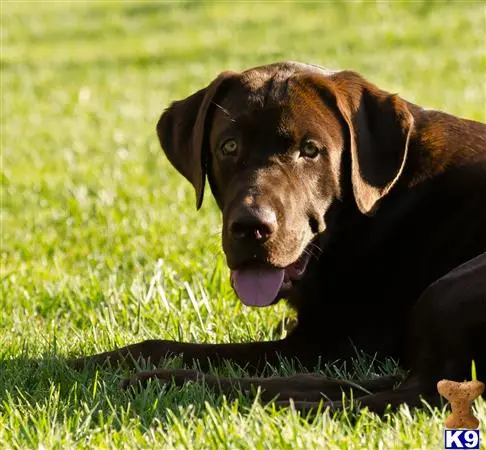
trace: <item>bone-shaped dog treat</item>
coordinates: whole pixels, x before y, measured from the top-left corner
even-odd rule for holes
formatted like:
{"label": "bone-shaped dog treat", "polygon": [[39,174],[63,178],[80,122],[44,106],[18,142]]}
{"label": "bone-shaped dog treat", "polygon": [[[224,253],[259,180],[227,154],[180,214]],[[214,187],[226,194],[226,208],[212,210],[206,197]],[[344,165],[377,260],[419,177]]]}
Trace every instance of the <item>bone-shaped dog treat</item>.
{"label": "bone-shaped dog treat", "polygon": [[472,402],[484,392],[485,387],[484,383],[476,380],[464,382],[456,382],[448,380],[440,380],[437,385],[438,392],[450,402],[452,412],[447,418],[444,423],[447,428],[453,428],[476,429],[479,425],[479,420],[473,415],[472,406]]}

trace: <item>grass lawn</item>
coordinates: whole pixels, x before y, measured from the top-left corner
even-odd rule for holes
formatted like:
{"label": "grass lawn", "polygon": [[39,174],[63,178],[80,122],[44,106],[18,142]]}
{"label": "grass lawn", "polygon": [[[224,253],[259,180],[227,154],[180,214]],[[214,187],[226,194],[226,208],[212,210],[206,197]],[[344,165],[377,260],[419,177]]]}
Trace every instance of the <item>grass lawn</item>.
{"label": "grass lawn", "polygon": [[[1,134],[1,167],[0,448],[7,448],[197,448],[300,449],[351,448],[442,448],[444,411],[411,413],[407,408],[381,419],[367,413],[331,418],[327,413],[307,422],[292,410],[279,411],[242,397],[232,403],[194,384],[180,388],[154,386],[139,394],[119,391],[118,383],[127,373],[124,369],[76,372],[66,368],[65,357],[92,353],[149,338],[207,342],[235,342],[280,337],[284,332],[276,326],[290,312],[283,303],[263,311],[243,307],[231,290],[219,238],[220,215],[209,194],[200,213],[195,212],[193,189],[164,159],[155,134],[155,122],[165,106],[203,86],[224,69],[240,69],[277,60],[291,59],[360,71],[373,82],[412,101],[473,119],[486,121],[486,11],[484,2],[451,2],[265,3],[235,2],[206,3],[74,2],[55,2],[2,1]],[[393,362],[369,366],[367,361],[359,358],[354,366],[340,364],[322,369],[337,376],[395,370]],[[478,401],[477,408],[486,443],[486,403]],[[274,367],[276,373],[290,373],[291,366]],[[222,372],[238,370],[227,366]],[[41,359],[39,366],[29,360]]]}

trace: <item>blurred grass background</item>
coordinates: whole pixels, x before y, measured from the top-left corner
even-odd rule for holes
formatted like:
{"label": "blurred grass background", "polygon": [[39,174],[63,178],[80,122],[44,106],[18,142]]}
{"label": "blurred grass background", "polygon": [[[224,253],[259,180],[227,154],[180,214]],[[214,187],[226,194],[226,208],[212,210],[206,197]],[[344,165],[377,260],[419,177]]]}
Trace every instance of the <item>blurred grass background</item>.
{"label": "blurred grass background", "polygon": [[[324,415],[307,424],[293,412],[265,409],[244,398],[231,404],[197,386],[161,389],[155,386],[138,395],[118,392],[117,384],[124,371],[74,373],[66,368],[61,358],[104,350],[151,337],[210,342],[244,341],[279,337],[285,332],[274,327],[289,312],[283,303],[261,312],[242,307],[231,290],[219,240],[219,212],[208,194],[201,212],[195,213],[193,188],[164,161],[155,133],[155,124],[163,108],[208,83],[223,69],[237,70],[280,60],[296,60],[358,71],[379,86],[425,106],[482,121],[486,121],[486,3],[422,1],[390,2],[121,2],[37,2],[3,1],[1,5],[1,256],[0,341],[0,448],[303,448],[430,448],[440,446],[442,412],[411,414],[405,410],[382,421],[364,413],[356,422]],[[368,370],[362,365],[342,367],[328,369],[342,375]],[[478,405],[480,417],[486,418],[485,403]],[[39,367],[30,363],[28,358],[43,358]],[[274,370],[283,374],[290,369],[282,366]]]}

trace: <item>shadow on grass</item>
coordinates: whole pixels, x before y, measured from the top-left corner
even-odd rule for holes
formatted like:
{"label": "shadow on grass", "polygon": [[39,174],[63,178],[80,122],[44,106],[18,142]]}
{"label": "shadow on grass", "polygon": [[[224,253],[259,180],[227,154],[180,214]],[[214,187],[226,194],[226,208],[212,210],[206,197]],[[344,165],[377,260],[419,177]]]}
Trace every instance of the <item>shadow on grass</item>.
{"label": "shadow on grass", "polygon": [[[0,413],[15,409],[28,412],[33,416],[42,411],[52,412],[57,421],[82,420],[92,428],[106,426],[118,430],[134,418],[143,433],[151,427],[187,419],[189,413],[191,419],[200,418],[207,413],[208,406],[215,409],[229,406],[244,414],[248,413],[259,396],[258,391],[252,394],[236,393],[230,400],[201,383],[188,382],[180,388],[171,383],[162,385],[156,381],[150,382],[143,388],[133,387],[123,391],[121,381],[141,370],[148,370],[154,367],[141,364],[136,370],[123,367],[101,367],[89,366],[79,371],[71,369],[65,360],[51,354],[37,360],[26,357],[10,359],[0,359]],[[379,363],[378,361],[362,360],[344,361],[316,368],[313,372],[318,372],[333,378],[369,378],[377,373],[397,373],[398,368],[394,362]],[[296,361],[282,360],[278,367],[267,366],[260,376],[285,375],[308,372]],[[229,364],[224,364],[207,371],[212,374],[233,377],[249,376],[243,369]],[[164,368],[182,368],[180,359],[166,361]],[[270,403],[267,407],[273,410],[274,406]],[[309,420],[316,416],[310,414]]]}
{"label": "shadow on grass", "polygon": [[[0,414],[14,410],[22,411],[24,415],[34,417],[43,413],[54,416],[57,422],[79,422],[88,423],[91,428],[107,426],[120,431],[130,420],[137,420],[142,433],[155,425],[162,425],[186,418],[190,414],[191,418],[201,418],[207,411],[208,406],[216,409],[229,404],[226,398],[199,383],[189,382],[180,388],[170,383],[163,386],[157,382],[150,382],[142,389],[135,387],[124,390],[120,386],[123,379],[132,376],[139,370],[148,370],[154,367],[142,365],[136,370],[123,367],[99,367],[91,366],[79,371],[71,369],[65,360],[55,356],[49,355],[39,359],[24,357],[12,359],[0,359]],[[231,399],[231,404],[244,414],[251,408],[254,398],[242,394]],[[177,361],[168,361],[164,367],[178,367]],[[242,376],[244,372],[232,367],[232,372]]]}

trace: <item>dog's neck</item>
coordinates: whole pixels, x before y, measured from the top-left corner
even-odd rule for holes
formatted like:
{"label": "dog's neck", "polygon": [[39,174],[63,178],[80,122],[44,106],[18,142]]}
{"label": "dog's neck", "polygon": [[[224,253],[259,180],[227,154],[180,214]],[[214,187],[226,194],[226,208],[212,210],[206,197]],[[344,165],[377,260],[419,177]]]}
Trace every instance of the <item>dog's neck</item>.
{"label": "dog's neck", "polygon": [[425,110],[415,105],[408,104],[414,118],[414,131],[411,137],[409,148],[408,158],[403,176],[405,182],[410,188],[428,179],[434,178],[452,166],[457,167],[469,164],[486,159],[486,124],[470,120],[458,118],[443,112],[434,110]]}

